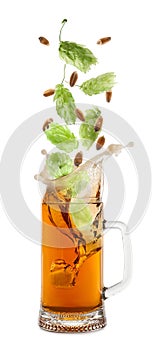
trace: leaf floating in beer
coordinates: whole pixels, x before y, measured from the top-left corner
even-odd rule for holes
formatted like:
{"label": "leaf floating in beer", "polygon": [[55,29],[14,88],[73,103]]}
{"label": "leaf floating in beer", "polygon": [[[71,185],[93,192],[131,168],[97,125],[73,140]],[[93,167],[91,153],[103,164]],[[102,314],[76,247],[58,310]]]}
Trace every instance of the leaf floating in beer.
{"label": "leaf floating in beer", "polygon": [[82,83],[82,84],[80,87],[81,90],[86,94],[90,96],[94,95],[95,94],[99,94],[105,91],[111,90],[112,88],[115,84],[115,74],[112,72],[108,73],[107,73],[97,76],[96,78],[92,78]]}
{"label": "leaf floating in beer", "polygon": [[85,189],[88,184],[90,180],[89,176],[88,175],[87,171],[80,170],[79,172],[76,172],[70,175],[69,180],[68,178],[67,186],[66,186],[71,195],[71,197],[75,197]]}
{"label": "leaf floating in beer", "polygon": [[93,219],[91,211],[88,204],[83,201],[82,199],[78,198],[77,199],[70,202],[69,211],[71,216],[74,223],[78,229],[82,229],[84,227],[89,226],[92,222]]}
{"label": "leaf floating in beer", "polygon": [[64,60],[66,63],[74,66],[80,70],[81,71],[85,73],[90,70],[91,66],[91,65],[95,65],[97,63],[97,59],[90,50],[83,45],[78,44],[74,42],[65,41],[61,41],[60,44],[59,48],[59,52],[60,58]]}
{"label": "leaf floating in beer", "polygon": [[65,153],[56,152],[49,155],[46,161],[46,165],[49,176],[50,176],[53,178],[58,178],[67,175],[73,171],[73,163],[71,158]]}
{"label": "leaf floating in beer", "polygon": [[76,111],[75,113],[76,107],[75,102],[73,97],[71,93],[68,89],[63,86],[63,84],[58,84],[55,90],[54,101],[56,101],[56,109],[59,116],[64,119],[67,124],[74,124],[76,120]]}
{"label": "leaf floating in beer", "polygon": [[40,43],[44,45],[49,46],[49,42],[48,39],[47,39],[44,37],[39,37],[39,39]]}
{"label": "leaf floating in beer", "polygon": [[46,134],[48,140],[51,141],[52,144],[56,145],[56,147],[68,153],[72,152],[73,150],[78,148],[78,141],[74,134],[73,134],[67,126],[63,126],[57,123],[53,123],[55,122],[51,123],[49,129],[45,130],[45,134]]}

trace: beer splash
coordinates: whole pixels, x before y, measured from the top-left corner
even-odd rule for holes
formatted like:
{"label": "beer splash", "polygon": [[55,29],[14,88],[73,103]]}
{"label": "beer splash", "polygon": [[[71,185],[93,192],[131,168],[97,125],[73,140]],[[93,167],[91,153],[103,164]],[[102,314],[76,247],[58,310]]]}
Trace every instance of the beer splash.
{"label": "beer splash", "polygon": [[[91,170],[96,166],[101,165],[101,167],[108,158],[114,155],[117,156],[121,153],[122,150],[127,148],[131,148],[134,146],[134,142],[129,142],[126,146],[119,144],[111,144],[103,151],[84,163],[80,166],[75,168],[74,171],[67,175],[61,178],[54,179],[50,179],[48,173],[46,166],[46,164],[44,168],[40,173],[41,174],[37,174],[33,177],[37,180],[51,187],[51,188],[55,186],[58,187],[59,183],[61,186],[61,183],[63,188],[66,181],[67,182],[71,177],[74,173],[78,173],[79,171],[86,170],[90,175]],[[46,150],[42,150],[41,153],[46,156],[47,159],[49,155]]]}
{"label": "beer splash", "polygon": [[[113,155],[118,156],[122,150],[129,147],[133,147],[133,142],[130,142],[125,146],[118,144],[112,144],[107,147],[107,149],[81,165],[75,168],[73,172],[63,177],[53,180],[51,180],[48,176],[46,165],[41,173],[35,176],[37,180],[42,182],[48,186],[44,197],[42,206],[43,210],[43,226],[42,247],[42,251],[48,249],[49,253],[52,258],[49,271],[50,275],[49,282],[50,280],[51,285],[57,288],[68,288],[75,287],[78,279],[80,270],[84,263],[88,261],[89,258],[102,251],[102,224],[103,220],[102,213],[102,205],[101,200],[103,189],[103,180],[102,169],[105,161]],[[83,192],[83,198],[91,213],[93,219],[91,224],[80,229],[74,224],[70,209],[70,203],[77,202],[79,208],[79,203],[78,198],[71,198],[68,192],[67,185],[72,179],[74,174],[78,174],[83,171],[87,171],[89,176],[91,185],[89,189],[87,187],[85,194]],[[59,241],[60,248],[51,243],[50,236],[53,237],[54,242]],[[46,150],[42,150],[42,154],[48,157]],[[63,236],[66,248],[62,247],[62,242]],[[47,242],[43,239],[47,236]],[[45,231],[47,232],[45,237]]]}

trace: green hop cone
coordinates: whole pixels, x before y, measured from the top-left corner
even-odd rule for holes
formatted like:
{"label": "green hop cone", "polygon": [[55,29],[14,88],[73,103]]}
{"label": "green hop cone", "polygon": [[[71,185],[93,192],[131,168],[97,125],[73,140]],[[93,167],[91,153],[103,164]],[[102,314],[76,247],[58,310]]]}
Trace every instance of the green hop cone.
{"label": "green hop cone", "polygon": [[99,132],[95,132],[94,127],[96,121],[101,114],[101,110],[96,107],[93,108],[85,111],[85,122],[80,125],[79,134],[83,147],[84,147],[88,150],[96,140],[99,134]]}
{"label": "green hop cone", "polygon": [[84,124],[81,124],[79,131],[79,136],[80,136],[83,147],[85,147],[88,151],[89,149],[95,141],[97,139],[99,132],[95,132],[94,130],[94,126],[90,125],[86,123],[82,123]]}
{"label": "green hop cone", "polygon": [[101,116],[101,110],[97,107],[92,106],[94,107],[91,109],[86,110],[85,113],[85,122],[89,124],[90,125],[94,126],[99,116]]}
{"label": "green hop cone", "polygon": [[108,73],[107,73],[97,76],[96,78],[92,78],[82,83],[82,84],[80,87],[81,90],[86,94],[90,96],[94,95],[95,94],[99,94],[103,92],[108,91],[112,89],[115,83],[115,74],[112,72]]}
{"label": "green hop cone", "polygon": [[81,71],[85,73],[90,70],[91,66],[91,65],[95,65],[97,63],[97,59],[96,58],[90,50],[83,45],[78,44],[74,42],[65,41],[61,41],[60,44],[59,48],[59,52],[60,58],[64,60],[66,63],[74,66],[77,68]]}
{"label": "green hop cone", "polygon": [[49,176],[50,176],[53,178],[58,178],[67,175],[73,171],[73,167],[74,168],[72,159],[68,155],[64,153],[57,152],[49,155],[46,161],[46,165]]}
{"label": "green hop cone", "polygon": [[45,134],[46,134],[48,140],[51,141],[52,144],[56,145],[56,147],[68,153],[72,152],[75,148],[76,150],[78,146],[78,141],[74,134],[73,134],[67,126],[63,126],[57,123],[53,123],[55,122],[51,123],[49,129],[45,130]]}
{"label": "green hop cone", "polygon": [[59,116],[64,119],[67,124],[74,124],[76,120],[76,111],[75,113],[76,107],[75,102],[73,97],[71,93],[68,89],[63,86],[63,84],[57,84],[55,90],[54,101],[56,101],[56,109]]}

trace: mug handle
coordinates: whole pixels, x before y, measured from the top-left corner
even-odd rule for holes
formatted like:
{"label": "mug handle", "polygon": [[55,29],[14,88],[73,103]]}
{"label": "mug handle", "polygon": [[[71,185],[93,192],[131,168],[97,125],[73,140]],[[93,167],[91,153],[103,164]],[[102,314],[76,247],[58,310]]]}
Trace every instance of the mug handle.
{"label": "mug handle", "polygon": [[114,295],[124,289],[128,283],[131,277],[132,267],[132,256],[131,241],[129,235],[126,231],[126,226],[123,222],[115,221],[108,221],[104,220],[103,225],[103,235],[104,233],[104,236],[108,229],[117,229],[121,231],[123,247],[124,255],[124,262],[123,279],[119,282],[109,287],[104,287],[103,290],[103,298],[104,300]]}

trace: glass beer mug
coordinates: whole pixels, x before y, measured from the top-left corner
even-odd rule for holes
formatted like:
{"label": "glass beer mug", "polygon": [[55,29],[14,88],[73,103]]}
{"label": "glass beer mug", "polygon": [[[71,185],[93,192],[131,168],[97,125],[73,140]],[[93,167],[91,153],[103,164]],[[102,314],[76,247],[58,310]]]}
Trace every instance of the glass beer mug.
{"label": "glass beer mug", "polygon": [[[67,177],[60,180],[53,180],[51,186],[48,186],[42,203],[42,273],[41,296],[41,304],[39,316],[39,326],[47,331],[60,332],[83,332],[101,329],[106,325],[106,320],[104,304],[104,300],[121,290],[126,284],[130,276],[131,262],[131,252],[130,239],[126,232],[125,224],[117,221],[113,222],[104,221],[103,204],[101,199],[103,187],[103,174],[100,164],[94,164],[89,168],[88,175],[90,180],[88,184],[87,189],[83,190],[83,185],[78,196],[73,196],[77,193],[76,188],[79,184],[77,176],[73,178]],[[119,229],[121,231],[124,253],[124,272],[122,281],[112,286],[105,288],[103,280],[103,244],[105,232],[109,230]],[[70,190],[73,194],[72,199]]]}

